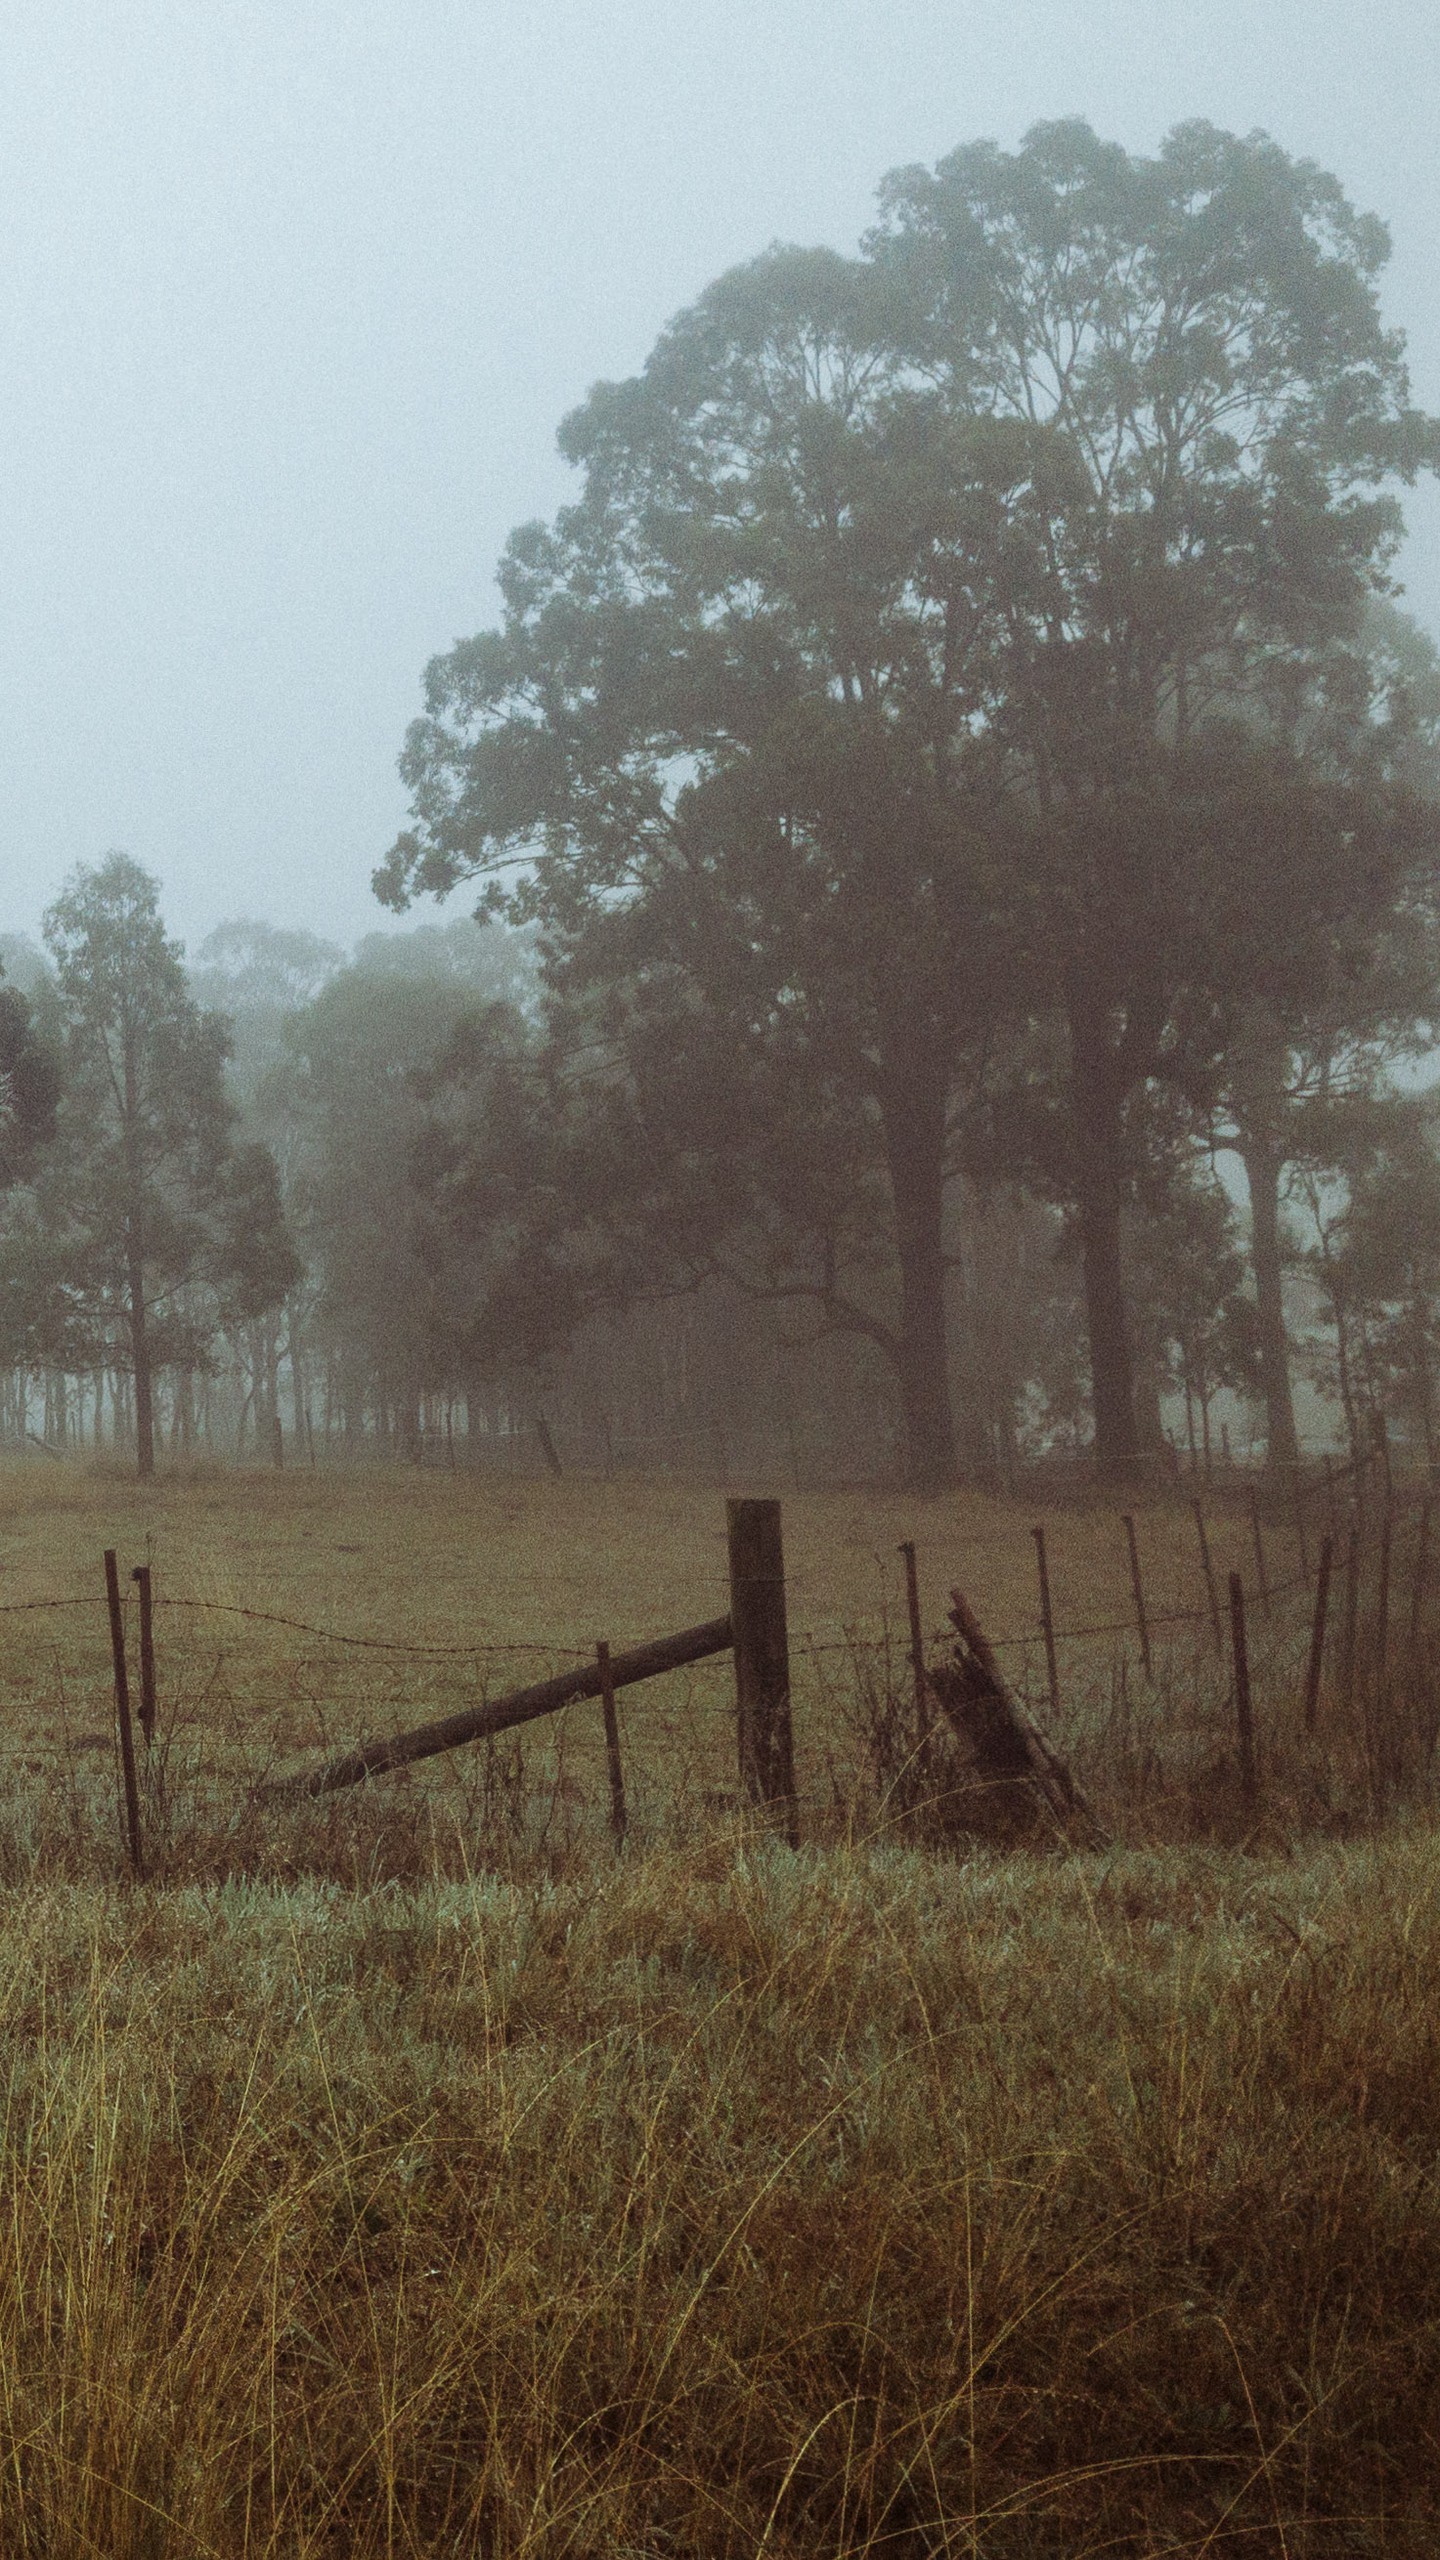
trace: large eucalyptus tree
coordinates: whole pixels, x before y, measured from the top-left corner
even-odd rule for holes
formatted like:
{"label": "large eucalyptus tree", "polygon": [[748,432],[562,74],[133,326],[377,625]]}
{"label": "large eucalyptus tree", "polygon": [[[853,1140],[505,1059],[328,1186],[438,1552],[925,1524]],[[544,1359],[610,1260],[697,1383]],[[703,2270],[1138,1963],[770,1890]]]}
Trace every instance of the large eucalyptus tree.
{"label": "large eucalyptus tree", "polygon": [[570,1003],[627,988],[612,1022],[677,1001],[792,1113],[814,1095],[880,1171],[896,1287],[887,1304],[870,1237],[851,1286],[833,1196],[806,1203],[802,1149],[768,1141],[766,1111],[735,1115],[730,1153],[747,1149],[752,1200],[783,1162],[786,1217],[810,1243],[776,1286],[809,1288],[826,1319],[865,1329],[896,1361],[914,1479],[944,1482],[956,1458],[947,1377],[945,1205],[967,1103],[1033,1023],[1061,1026],[1062,1190],[1080,1229],[1099,1461],[1122,1470],[1136,1442],[1121,1240],[1145,1085],[1182,1069],[1193,1022],[1214,1023],[1218,969],[1231,996],[1246,959],[1210,928],[1233,887],[1237,842],[1277,799],[1226,733],[1258,671],[1352,631],[1398,531],[1387,482],[1432,458],[1435,431],[1410,410],[1400,347],[1377,313],[1384,230],[1352,212],[1336,182],[1267,143],[1185,126],[1154,160],[1134,158],[1074,124],[1038,128],[1013,155],[984,144],[891,180],[862,258],[779,250],[721,280],[665,333],[639,379],[598,388],[561,433],[583,490],[552,526],[517,533],[502,564],[503,625],[435,660],[402,763],[415,814],[376,881],[392,904],[478,878],[545,923],[553,982]]}

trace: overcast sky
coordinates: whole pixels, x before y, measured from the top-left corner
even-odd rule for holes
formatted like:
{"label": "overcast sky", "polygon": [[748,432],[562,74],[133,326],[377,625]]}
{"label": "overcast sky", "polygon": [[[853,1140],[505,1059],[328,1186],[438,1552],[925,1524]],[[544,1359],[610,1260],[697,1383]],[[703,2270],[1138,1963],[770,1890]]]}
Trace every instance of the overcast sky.
{"label": "overcast sky", "polygon": [[[1134,150],[1152,151],[1173,122],[1196,114],[1317,158],[1394,231],[1387,310],[1409,335],[1416,397],[1439,408],[1440,6],[1429,0],[941,0],[159,0],[4,0],[0,8],[0,526],[0,929],[30,931],[66,870],[120,844],[161,876],[169,920],[193,945],[220,918],[252,912],[347,940],[383,921],[367,883],[406,812],[394,764],[428,656],[493,618],[492,568],[509,528],[563,499],[554,428],[594,379],[636,369],[663,323],[718,271],[778,238],[854,246],[883,172],[985,134],[1012,146],[1035,119],[1077,112]],[[1409,608],[1440,633],[1440,496],[1411,500]]]}

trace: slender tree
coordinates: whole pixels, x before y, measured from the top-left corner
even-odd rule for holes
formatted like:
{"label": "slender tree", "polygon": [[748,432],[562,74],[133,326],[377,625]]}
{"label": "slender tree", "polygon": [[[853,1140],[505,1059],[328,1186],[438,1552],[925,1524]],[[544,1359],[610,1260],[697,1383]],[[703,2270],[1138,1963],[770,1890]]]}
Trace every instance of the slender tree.
{"label": "slender tree", "polygon": [[223,1088],[227,1035],[221,1018],[201,1012],[188,990],[180,948],[164,932],[155,884],[132,858],[119,853],[75,874],[45,919],[45,937],[53,959],[62,1043],[63,1085],[56,1150],[43,1198],[57,1287],[73,1321],[83,1302],[97,1330],[118,1310],[125,1333],[125,1365],[133,1381],[137,1462],[142,1478],[154,1473],[156,1369],[177,1356],[188,1366],[198,1355],[191,1298],[196,1283],[207,1282],[216,1296],[216,1319],[232,1298],[252,1310],[283,1297],[298,1269],[283,1228],[274,1173],[261,1149],[234,1150],[233,1109]]}

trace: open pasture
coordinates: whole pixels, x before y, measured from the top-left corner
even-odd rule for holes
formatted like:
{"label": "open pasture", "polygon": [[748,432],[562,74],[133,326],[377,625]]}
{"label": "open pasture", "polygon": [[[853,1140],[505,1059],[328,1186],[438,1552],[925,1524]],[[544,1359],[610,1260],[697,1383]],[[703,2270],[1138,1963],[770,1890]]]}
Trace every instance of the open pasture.
{"label": "open pasture", "polygon": [[[154,1570],[162,1754],[173,1823],[183,1830],[181,1779],[237,1806],[253,1784],[340,1745],[405,1727],[563,1668],[604,1638],[617,1648],[715,1615],[727,1606],[724,1496],[713,1485],[500,1479],[405,1470],[211,1472],[138,1486],[117,1473],[34,1462],[0,1475],[0,1743],[17,1784],[64,1769],[94,1799],[114,1724],[101,1550]],[[1225,1753],[1228,1732],[1192,1517],[1176,1499],[1139,1504],[1135,1517],[1155,1642],[1155,1682],[1140,1678],[1128,1549],[1119,1512],[1094,1503],[1022,1507],[970,1492],[937,1499],[848,1490],[787,1495],[784,1516],[798,1783],[806,1824],[834,1830],[887,1784],[886,1710],[910,1688],[900,1540],[916,1541],[926,1637],[942,1638],[950,1584],[960,1582],[1035,1710],[1049,1717],[1031,1522],[1044,1519],[1059,1647],[1062,1705],[1055,1734],[1102,1796],[1143,1777],[1154,1814],[1171,1782],[1189,1787]],[[725,1657],[621,1695],[627,1787],[640,1825],[723,1818],[734,1801],[733,1674]],[[568,1832],[597,1813],[605,1794],[598,1708],[579,1705],[491,1751],[471,1749],[383,1787],[472,1822],[476,1787],[503,1787]],[[1254,1624],[1259,1683],[1292,1742],[1306,1603],[1303,1591]],[[1256,1577],[1250,1520],[1236,1503],[1209,1506],[1214,1569]],[[1278,1588],[1297,1573],[1293,1522],[1267,1528],[1267,1575]],[[1329,1752],[1327,1802],[1354,1780],[1346,1749]]]}
{"label": "open pasture", "polygon": [[[523,1768],[479,1750],[303,1811],[246,1804],[253,1778],[343,1740],[526,1677],[605,1633],[617,1646],[724,1606],[723,1501],[713,1487],[472,1482],[411,1474],[234,1475],[155,1484],[28,1466],[0,1483],[4,1791],[0,1822],[0,2550],[24,2560],[985,2560],[1429,2559],[1440,2512],[1439,1886],[1423,1809],[1352,1840],[1325,1838],[1295,1779],[1257,1827],[1207,1772],[1216,1837],[1158,1844],[1167,1800],[1145,1784],[1146,1754],[1219,1744],[1224,1712],[1206,1625],[1158,1656],[1153,1690],[1108,1635],[1064,1650],[1065,1744],[1129,1837],[1098,1853],[932,1855],[893,1816],[877,1752],[890,1681],[906,1683],[897,1540],[917,1539],[930,1627],[954,1575],[999,1636],[1035,1623],[1031,1513],[973,1498],[793,1497],[785,1505],[805,1847],[795,1857],[736,1810],[729,1662],[625,1695],[626,1753],[641,1805],[623,1857],[604,1838],[597,1710],[526,1730]],[[161,1735],[145,1790],[153,1876],[137,1888],[119,1856],[100,1558],[106,1544],[155,1568],[159,1611]],[[1115,1515],[1091,1506],[1047,1514],[1058,1617],[1125,1618],[1129,1561]],[[1153,1504],[1138,1519],[1155,1613],[1196,1598],[1189,1515]],[[494,1646],[484,1657],[333,1647],[275,1617],[415,1646]],[[1308,1777],[1356,1785],[1329,1702]],[[1268,1780],[1295,1700],[1288,1669],[1268,1693]],[[1249,1522],[1215,1514],[1218,1565],[1243,1562]]]}

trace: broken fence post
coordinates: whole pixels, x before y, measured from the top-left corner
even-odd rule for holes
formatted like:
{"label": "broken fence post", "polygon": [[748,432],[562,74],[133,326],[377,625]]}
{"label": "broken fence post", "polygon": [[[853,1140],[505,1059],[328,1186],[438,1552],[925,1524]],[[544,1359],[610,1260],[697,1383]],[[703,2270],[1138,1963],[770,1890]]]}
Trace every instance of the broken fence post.
{"label": "broken fence post", "polygon": [[1253,1804],[1257,1794],[1257,1775],[1242,1576],[1232,1571],[1229,1576],[1229,1593],[1235,1705],[1242,1794],[1248,1804]]}
{"label": "broken fence post", "polygon": [[777,1806],[783,1811],[786,1836],[792,1847],[799,1845],[795,1792],[781,1505],[774,1499],[731,1499],[727,1504],[728,1547],[737,1708],[737,1740],[741,1783],[751,1800]]}
{"label": "broken fence post", "polygon": [[1079,1817],[1095,1837],[1100,1836],[1089,1807],[1068,1768],[1013,1695],[991,1647],[962,1592],[952,1588],[950,1618],[960,1640],[958,1664],[936,1667],[931,1686],[953,1729],[972,1754],[983,1784],[991,1788],[1025,1787],[1033,1801],[1037,1796],[1058,1828],[1065,1830]]}
{"label": "broken fence post", "polygon": [[124,1816],[132,1867],[138,1880],[144,1873],[140,1823],[140,1812],[131,1719],[123,1621],[116,1551],[105,1550],[104,1561],[112,1650],[117,1720],[120,1748]]}

